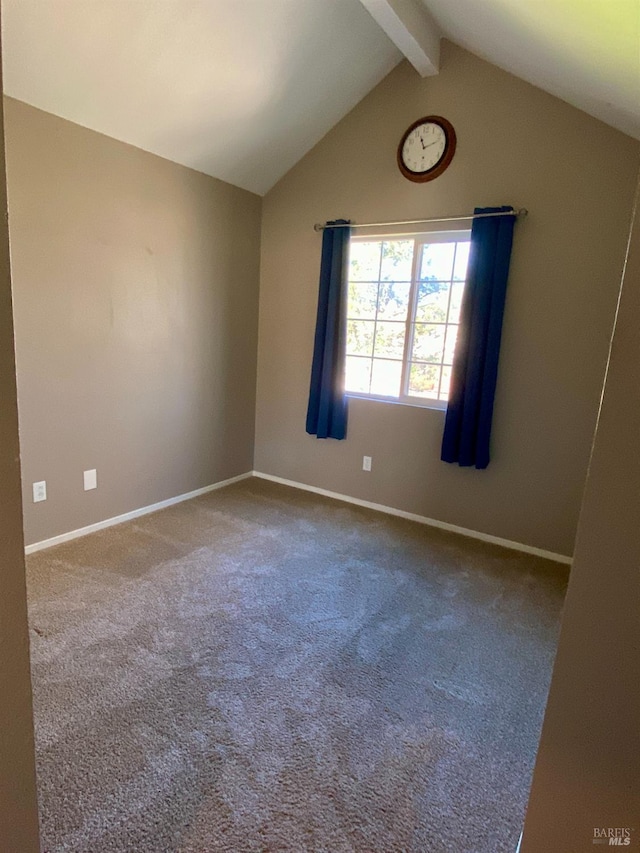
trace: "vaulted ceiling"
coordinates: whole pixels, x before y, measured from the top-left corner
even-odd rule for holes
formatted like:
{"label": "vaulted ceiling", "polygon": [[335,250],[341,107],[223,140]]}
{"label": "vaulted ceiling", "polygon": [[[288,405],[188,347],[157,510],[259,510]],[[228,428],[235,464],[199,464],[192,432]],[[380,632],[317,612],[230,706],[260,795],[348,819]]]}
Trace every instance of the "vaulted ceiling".
{"label": "vaulted ceiling", "polygon": [[640,0],[420,0],[431,12],[442,32],[461,46],[640,140]]}
{"label": "vaulted ceiling", "polygon": [[9,95],[77,123],[261,194],[265,192],[392,69],[402,56],[357,0],[2,0],[4,91]]}
{"label": "vaulted ceiling", "polygon": [[640,139],[640,0],[134,0],[2,0],[4,87],[7,94],[62,117],[258,193],[263,194],[406,55],[422,75],[438,73],[438,43],[442,36]]}

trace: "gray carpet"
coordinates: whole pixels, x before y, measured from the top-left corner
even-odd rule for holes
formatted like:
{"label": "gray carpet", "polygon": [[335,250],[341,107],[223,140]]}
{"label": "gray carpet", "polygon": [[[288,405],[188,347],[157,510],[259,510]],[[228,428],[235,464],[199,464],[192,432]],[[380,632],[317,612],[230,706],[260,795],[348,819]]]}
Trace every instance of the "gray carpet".
{"label": "gray carpet", "polygon": [[550,674],[567,571],[558,565],[263,481],[253,479],[137,520],[31,556],[28,565],[38,769],[43,846],[50,853],[193,853],[261,851],[514,853],[522,822]]}

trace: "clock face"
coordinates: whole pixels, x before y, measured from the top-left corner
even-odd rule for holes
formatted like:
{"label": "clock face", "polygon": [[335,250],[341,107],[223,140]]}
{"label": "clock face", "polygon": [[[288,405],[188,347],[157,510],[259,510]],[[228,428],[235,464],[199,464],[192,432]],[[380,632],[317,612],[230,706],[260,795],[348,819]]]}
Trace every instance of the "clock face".
{"label": "clock face", "polygon": [[456,149],[456,136],[454,128],[449,121],[439,116],[428,116],[414,122],[403,135],[398,148],[397,159],[400,170],[407,179],[416,182],[424,182],[432,180],[444,172],[451,162]]}
{"label": "clock face", "polygon": [[402,159],[407,169],[418,174],[427,172],[436,166],[445,153],[446,143],[446,133],[440,125],[433,123],[425,123],[414,128],[406,138],[402,148]]}

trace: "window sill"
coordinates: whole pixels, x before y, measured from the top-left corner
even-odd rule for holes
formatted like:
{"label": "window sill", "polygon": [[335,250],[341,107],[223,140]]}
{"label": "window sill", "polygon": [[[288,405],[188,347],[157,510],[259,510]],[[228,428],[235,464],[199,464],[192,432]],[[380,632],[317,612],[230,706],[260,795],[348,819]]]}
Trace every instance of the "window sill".
{"label": "window sill", "polygon": [[440,412],[444,414],[446,412],[447,404],[445,401],[429,401],[425,403],[420,403],[407,400],[403,400],[386,397],[377,397],[369,395],[362,395],[354,393],[347,393],[346,396],[348,399],[359,400],[369,402],[390,404],[394,405]]}

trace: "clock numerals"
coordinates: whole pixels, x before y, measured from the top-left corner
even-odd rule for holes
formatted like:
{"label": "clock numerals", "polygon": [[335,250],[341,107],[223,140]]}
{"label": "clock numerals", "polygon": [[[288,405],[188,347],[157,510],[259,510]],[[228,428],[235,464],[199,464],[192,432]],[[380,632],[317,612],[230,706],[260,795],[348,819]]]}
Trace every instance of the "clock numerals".
{"label": "clock numerals", "polygon": [[440,126],[432,124],[421,126],[412,131],[405,141],[402,152],[402,157],[406,167],[416,173],[424,173],[434,168],[441,159],[445,149],[446,141],[446,134]]}

